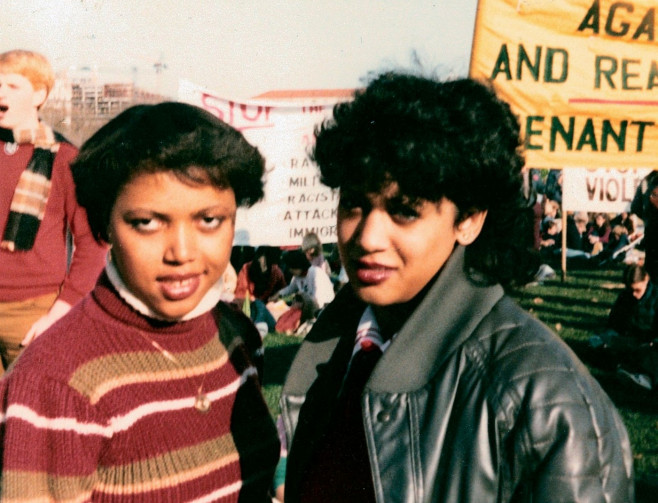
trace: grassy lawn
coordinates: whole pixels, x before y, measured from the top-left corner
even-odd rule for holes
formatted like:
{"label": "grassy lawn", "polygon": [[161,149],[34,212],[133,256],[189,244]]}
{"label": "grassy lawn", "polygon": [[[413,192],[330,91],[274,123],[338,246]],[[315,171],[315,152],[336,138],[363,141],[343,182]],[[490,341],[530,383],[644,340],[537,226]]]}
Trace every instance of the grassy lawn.
{"label": "grassy lawn", "polygon": [[604,360],[586,344],[588,337],[601,329],[614,302],[623,287],[621,280],[622,268],[603,269],[579,269],[569,270],[564,280],[558,278],[536,286],[528,286],[514,294],[520,304],[543,321],[562,337],[590,369],[619,409],[628,430],[634,454],[638,497],[637,502],[655,501],[658,488],[658,394],[656,390],[651,392],[619,380],[615,374],[616,367],[615,362]]}
{"label": "grassy lawn", "polygon": [[285,377],[300,344],[303,338],[277,333],[270,333],[264,338],[265,352],[265,358],[264,381],[263,393],[272,414],[275,418],[280,412],[278,402]]}
{"label": "grassy lawn", "polygon": [[[513,295],[524,308],[539,318],[561,336],[587,365],[620,410],[630,436],[634,454],[637,485],[637,503],[655,501],[658,490],[658,391],[649,392],[621,381],[615,376],[615,363],[602,361],[588,347],[586,343],[589,336],[601,329],[613,303],[622,288],[620,268],[602,269],[577,269],[569,270],[564,280],[559,277],[539,285],[526,286]],[[278,399],[286,373],[301,341],[298,337],[270,333],[265,340],[265,381],[264,392],[273,415],[278,413]]]}

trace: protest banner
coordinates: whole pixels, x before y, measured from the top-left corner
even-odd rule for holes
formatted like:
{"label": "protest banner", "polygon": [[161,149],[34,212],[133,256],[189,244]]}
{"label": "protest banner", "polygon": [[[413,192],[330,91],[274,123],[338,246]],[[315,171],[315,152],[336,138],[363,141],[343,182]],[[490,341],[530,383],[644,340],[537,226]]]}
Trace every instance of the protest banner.
{"label": "protest banner", "polygon": [[573,168],[564,171],[562,202],[562,211],[579,211],[613,213],[617,214],[623,211],[629,212],[631,202],[636,191],[642,180],[651,170],[646,168],[625,170],[601,168],[597,169]]}
{"label": "protest banner", "polygon": [[257,147],[266,160],[265,199],[248,209],[238,209],[234,245],[300,246],[303,236],[309,232],[315,232],[324,244],[336,242],[336,223],[337,193],[321,184],[319,170],[308,156],[314,141],[314,128],[324,120],[331,117],[333,106],[339,99],[310,100],[306,103],[255,100],[239,101],[226,99],[188,81],[181,81],[179,88],[179,100],[204,108],[240,131],[251,144]]}
{"label": "protest banner", "polygon": [[595,168],[655,168],[658,157],[658,75],[655,0],[479,0],[470,67],[470,77],[491,81],[499,96],[508,102],[520,118],[527,165],[533,167],[556,168],[582,167]]}

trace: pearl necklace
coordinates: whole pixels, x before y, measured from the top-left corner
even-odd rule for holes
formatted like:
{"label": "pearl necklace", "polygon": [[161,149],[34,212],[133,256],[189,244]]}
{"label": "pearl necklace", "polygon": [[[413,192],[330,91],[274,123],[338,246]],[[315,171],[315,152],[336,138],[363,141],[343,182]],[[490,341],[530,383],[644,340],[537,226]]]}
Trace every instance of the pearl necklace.
{"label": "pearl necklace", "polygon": [[[211,407],[211,401],[203,390],[206,374],[204,373],[203,378],[197,390],[197,394],[194,401],[194,408],[201,413],[207,413]],[[170,352],[162,347],[159,343],[152,339],[142,332],[138,331],[139,335],[146,341],[149,343],[167,359],[176,365],[182,370],[184,370],[183,366],[177,358]]]}

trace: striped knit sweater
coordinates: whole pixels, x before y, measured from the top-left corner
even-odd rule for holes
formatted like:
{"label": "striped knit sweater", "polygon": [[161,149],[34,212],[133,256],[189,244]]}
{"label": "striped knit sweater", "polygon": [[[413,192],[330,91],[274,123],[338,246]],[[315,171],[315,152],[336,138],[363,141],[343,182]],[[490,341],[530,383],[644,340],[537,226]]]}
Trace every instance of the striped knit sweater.
{"label": "striped knit sweater", "polygon": [[[222,305],[198,318],[175,324],[157,323],[138,314],[120,299],[103,275],[94,291],[39,339],[32,343],[0,382],[2,462],[1,501],[123,502],[134,501],[255,502],[266,501],[279,451],[278,436],[262,396],[251,349],[260,350],[260,338],[248,320]],[[207,413],[198,412],[193,405],[200,385],[213,403]],[[178,364],[168,359],[146,339],[151,339],[173,354]]]}

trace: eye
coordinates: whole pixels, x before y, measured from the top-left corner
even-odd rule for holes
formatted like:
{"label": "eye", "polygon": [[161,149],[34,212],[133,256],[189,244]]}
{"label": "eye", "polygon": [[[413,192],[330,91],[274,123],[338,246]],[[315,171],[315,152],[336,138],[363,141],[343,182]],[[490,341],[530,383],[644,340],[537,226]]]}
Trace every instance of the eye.
{"label": "eye", "polygon": [[220,227],[222,223],[227,219],[223,216],[204,216],[199,219],[201,229],[207,231],[211,231],[216,229]]}
{"label": "eye", "polygon": [[161,222],[154,218],[135,218],[128,221],[130,226],[140,232],[147,233],[154,232],[161,227]]}
{"label": "eye", "polygon": [[391,201],[388,210],[388,212],[394,220],[403,223],[408,223],[417,220],[420,216],[420,205],[401,201]]}

